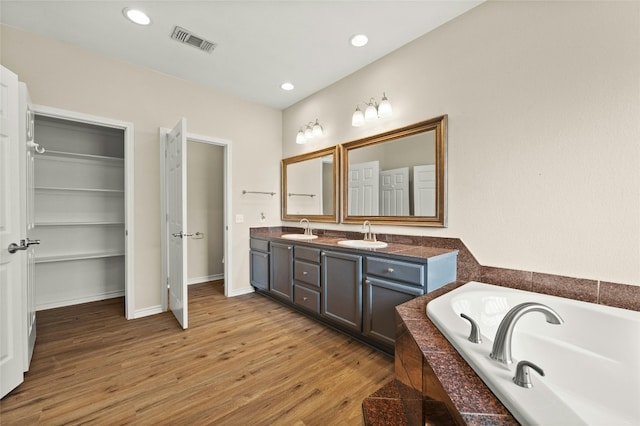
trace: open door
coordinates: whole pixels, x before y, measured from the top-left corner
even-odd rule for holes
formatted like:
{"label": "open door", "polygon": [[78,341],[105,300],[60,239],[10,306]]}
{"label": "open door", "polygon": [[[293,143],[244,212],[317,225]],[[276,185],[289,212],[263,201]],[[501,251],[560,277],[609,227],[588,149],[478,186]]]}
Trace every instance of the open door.
{"label": "open door", "polygon": [[25,213],[20,211],[20,189],[24,182],[20,182],[19,161],[19,116],[18,76],[2,66],[0,72],[0,399],[20,384],[24,378],[24,356],[23,315],[24,311],[22,289],[24,279],[22,272],[26,256],[24,252],[26,235],[21,234],[21,224],[20,215]]}
{"label": "open door", "polygon": [[35,143],[34,132],[35,124],[31,101],[26,84],[19,82],[20,112],[20,154],[21,204],[21,230],[27,237],[27,241],[31,243],[25,251],[26,260],[23,265],[22,275],[23,287],[22,291],[23,297],[23,305],[26,310],[23,314],[25,339],[24,346],[24,371],[28,371],[35,346],[36,334],[35,271],[35,249],[34,244],[39,244],[38,236],[34,235],[35,225],[34,195],[35,191],[35,159],[36,151],[41,154],[45,151]]}
{"label": "open door", "polygon": [[187,284],[187,245],[183,239],[189,236],[186,232],[187,221],[186,208],[186,156],[187,152],[186,119],[182,118],[166,137],[164,171],[166,178],[166,190],[167,194],[166,203],[168,263],[169,307],[184,330],[188,327],[188,307]]}

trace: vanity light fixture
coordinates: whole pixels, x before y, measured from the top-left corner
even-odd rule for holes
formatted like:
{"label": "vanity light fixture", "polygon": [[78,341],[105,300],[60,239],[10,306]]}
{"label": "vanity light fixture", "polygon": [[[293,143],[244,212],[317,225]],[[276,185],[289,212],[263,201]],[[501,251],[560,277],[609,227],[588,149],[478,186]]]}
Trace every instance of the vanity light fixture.
{"label": "vanity light fixture", "polygon": [[124,16],[132,22],[141,25],[145,26],[150,24],[151,22],[150,18],[142,11],[137,9],[127,8],[124,8],[122,12]]}
{"label": "vanity light fixture", "polygon": [[364,113],[362,111],[359,107],[359,105],[356,105],[356,109],[352,116],[352,126],[357,127],[361,126],[366,122],[372,122],[378,119],[386,118],[392,116],[393,113],[391,105],[385,93],[383,91],[383,96],[379,105],[373,97],[367,102],[363,102],[366,106]]}
{"label": "vanity light fixture", "polygon": [[305,144],[310,140],[315,137],[321,136],[324,134],[322,126],[319,123],[318,119],[316,119],[315,123],[311,122],[308,123],[299,130],[296,137],[296,144]]}

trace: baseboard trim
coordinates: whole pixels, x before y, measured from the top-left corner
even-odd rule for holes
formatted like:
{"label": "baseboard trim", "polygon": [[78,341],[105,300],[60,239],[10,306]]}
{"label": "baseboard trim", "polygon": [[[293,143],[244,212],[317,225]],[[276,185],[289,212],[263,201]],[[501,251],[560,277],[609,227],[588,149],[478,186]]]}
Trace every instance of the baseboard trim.
{"label": "baseboard trim", "polygon": [[188,278],[187,283],[187,285],[198,284],[211,281],[222,280],[224,279],[224,274],[213,274],[215,275],[211,275],[202,277]]}
{"label": "baseboard trim", "polygon": [[161,313],[163,312],[161,304],[156,306],[153,306],[140,309],[135,311],[132,319],[136,319]]}
{"label": "baseboard trim", "polygon": [[125,290],[119,290],[117,291],[109,292],[100,294],[71,299],[40,304],[36,305],[36,311],[52,309],[56,308],[63,307],[92,302],[125,296]]}
{"label": "baseboard trim", "polygon": [[248,287],[239,289],[229,290],[227,297],[233,297],[252,293],[255,291],[253,287]]}

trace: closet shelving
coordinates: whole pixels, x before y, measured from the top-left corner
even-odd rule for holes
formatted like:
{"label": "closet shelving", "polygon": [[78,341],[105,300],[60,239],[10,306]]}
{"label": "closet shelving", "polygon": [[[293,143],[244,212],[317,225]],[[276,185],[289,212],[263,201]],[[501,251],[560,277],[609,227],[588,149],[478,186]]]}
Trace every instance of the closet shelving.
{"label": "closet shelving", "polygon": [[122,131],[80,123],[36,116],[35,140],[46,151],[35,156],[35,224],[34,235],[43,242],[36,252],[36,302],[40,309],[120,296],[124,291],[125,222],[124,217],[124,145]]}

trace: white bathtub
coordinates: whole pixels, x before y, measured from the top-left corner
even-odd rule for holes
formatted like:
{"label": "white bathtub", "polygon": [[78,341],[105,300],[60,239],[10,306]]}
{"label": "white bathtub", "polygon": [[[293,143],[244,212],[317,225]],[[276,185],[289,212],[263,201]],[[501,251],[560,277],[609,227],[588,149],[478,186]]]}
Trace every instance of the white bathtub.
{"label": "white bathtub", "polygon": [[[559,425],[640,425],[640,313],[632,311],[475,282],[470,282],[431,301],[427,306],[427,315],[515,418],[522,424]],[[540,302],[555,310],[564,320],[564,324],[556,325],[547,323],[543,314],[536,312],[527,313],[516,323],[512,340],[513,364],[507,366],[489,358],[495,334],[502,318],[511,307],[524,302]],[[512,381],[517,363],[522,360],[529,360],[544,370],[544,378],[531,370],[532,388],[522,388]],[[468,340],[470,323],[459,316],[464,313],[474,319],[480,327],[482,343],[474,344]]]}

